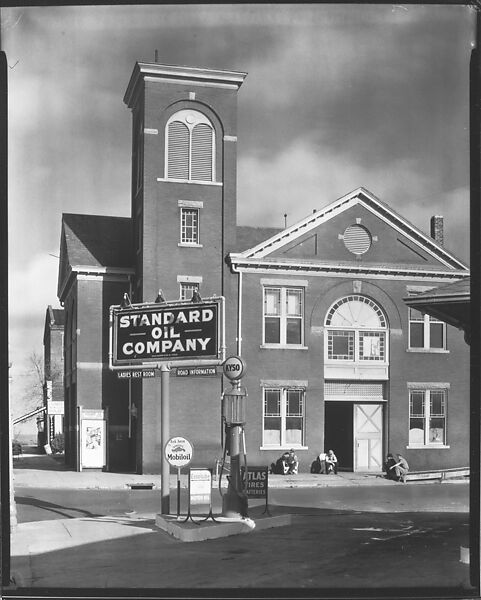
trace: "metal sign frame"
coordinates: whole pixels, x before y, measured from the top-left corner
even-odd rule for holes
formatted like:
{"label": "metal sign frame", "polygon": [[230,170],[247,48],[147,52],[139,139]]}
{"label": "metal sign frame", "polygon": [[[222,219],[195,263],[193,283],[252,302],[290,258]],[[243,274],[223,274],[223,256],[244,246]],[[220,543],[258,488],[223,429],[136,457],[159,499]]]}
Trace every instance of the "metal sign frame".
{"label": "metal sign frame", "polygon": [[[219,366],[225,361],[225,300],[223,296],[215,296],[208,298],[204,298],[201,302],[195,303],[189,300],[181,300],[173,302],[157,303],[144,303],[132,304],[127,308],[123,308],[119,305],[110,306],[109,335],[109,368],[114,371],[123,371],[147,369],[160,369],[162,365],[175,366]],[[119,318],[126,315],[147,314],[196,309],[201,310],[216,306],[217,321],[215,325],[216,337],[216,344],[215,351],[207,356],[177,357],[171,353],[149,359],[135,358],[127,359],[118,357],[118,338]]]}

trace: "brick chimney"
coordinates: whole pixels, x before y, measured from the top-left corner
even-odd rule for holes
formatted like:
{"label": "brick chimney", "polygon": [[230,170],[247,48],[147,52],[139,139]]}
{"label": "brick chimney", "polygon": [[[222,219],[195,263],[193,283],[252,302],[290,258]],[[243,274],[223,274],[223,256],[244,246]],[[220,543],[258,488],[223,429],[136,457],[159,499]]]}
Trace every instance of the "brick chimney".
{"label": "brick chimney", "polygon": [[431,228],[431,232],[430,234],[433,239],[441,245],[445,244],[444,243],[444,223],[443,216],[436,215],[431,217],[431,222],[430,220]]}

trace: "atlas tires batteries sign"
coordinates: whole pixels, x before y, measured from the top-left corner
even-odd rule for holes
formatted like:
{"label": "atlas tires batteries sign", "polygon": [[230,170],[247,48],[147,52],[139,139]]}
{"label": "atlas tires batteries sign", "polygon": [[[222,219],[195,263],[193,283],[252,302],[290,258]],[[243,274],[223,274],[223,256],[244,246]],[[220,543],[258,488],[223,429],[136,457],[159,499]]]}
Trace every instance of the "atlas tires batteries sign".
{"label": "atlas tires batteries sign", "polygon": [[174,303],[150,304],[134,304],[125,309],[118,306],[111,306],[111,359],[110,364],[111,368],[127,368],[140,365],[151,365],[162,362],[168,362],[172,364],[195,364],[196,360],[218,364],[223,360],[223,297],[216,297],[197,303],[182,301]]}

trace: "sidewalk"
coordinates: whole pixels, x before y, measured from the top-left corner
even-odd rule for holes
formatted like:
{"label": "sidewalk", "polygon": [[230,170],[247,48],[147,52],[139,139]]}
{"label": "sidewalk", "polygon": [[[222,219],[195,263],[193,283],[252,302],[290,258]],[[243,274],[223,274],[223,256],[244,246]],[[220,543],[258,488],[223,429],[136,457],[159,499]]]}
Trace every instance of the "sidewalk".
{"label": "sidewalk", "polygon": [[[52,455],[28,453],[14,459],[13,467],[14,487],[29,487],[59,489],[102,489],[106,490],[125,489],[131,485],[150,486],[154,489],[160,489],[161,481],[161,474],[150,474],[116,473],[86,470],[79,472],[68,470],[64,464],[62,455]],[[398,486],[402,484],[384,478],[382,474],[346,472],[341,471],[336,475],[328,475],[305,473],[285,476],[269,474],[269,488],[275,489],[288,488],[310,488],[340,486]],[[188,476],[186,470],[180,476],[181,487],[185,489],[188,485]],[[170,474],[170,487],[175,489],[177,485],[177,474]],[[421,484],[434,485],[433,481],[426,480],[409,483],[404,485]],[[442,484],[465,482],[466,478],[446,480]],[[227,479],[224,473],[222,480],[222,486],[227,486]],[[218,482],[213,478],[213,486],[218,487]]]}
{"label": "sidewalk", "polygon": [[[107,490],[124,489],[131,485],[153,486],[153,489],[160,489],[161,481],[161,474],[142,474],[116,473],[97,471],[85,471],[78,472],[67,470],[63,462],[63,455],[27,454],[14,459],[13,471],[14,481],[14,487],[29,487],[59,489],[102,489]],[[338,475],[327,475],[304,473],[289,476],[275,475],[269,475],[269,488],[308,488],[315,487],[379,485],[384,486],[401,485],[376,474],[345,472],[339,472]],[[188,474],[184,471],[180,476],[181,488],[188,488]],[[177,485],[177,474],[170,474],[170,487],[175,489]],[[227,479],[224,474],[222,478],[222,486],[227,486]],[[213,485],[217,487],[218,483],[214,478]]]}

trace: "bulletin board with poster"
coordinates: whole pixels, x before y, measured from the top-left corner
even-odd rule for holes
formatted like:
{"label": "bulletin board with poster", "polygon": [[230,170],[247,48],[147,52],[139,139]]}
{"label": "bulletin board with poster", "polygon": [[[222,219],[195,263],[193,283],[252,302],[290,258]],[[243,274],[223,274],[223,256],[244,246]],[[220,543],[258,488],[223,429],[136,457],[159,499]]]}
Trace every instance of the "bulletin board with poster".
{"label": "bulletin board with poster", "polygon": [[101,469],[106,466],[106,423],[103,410],[84,409],[80,408],[79,412],[80,432],[80,471],[84,468]]}

